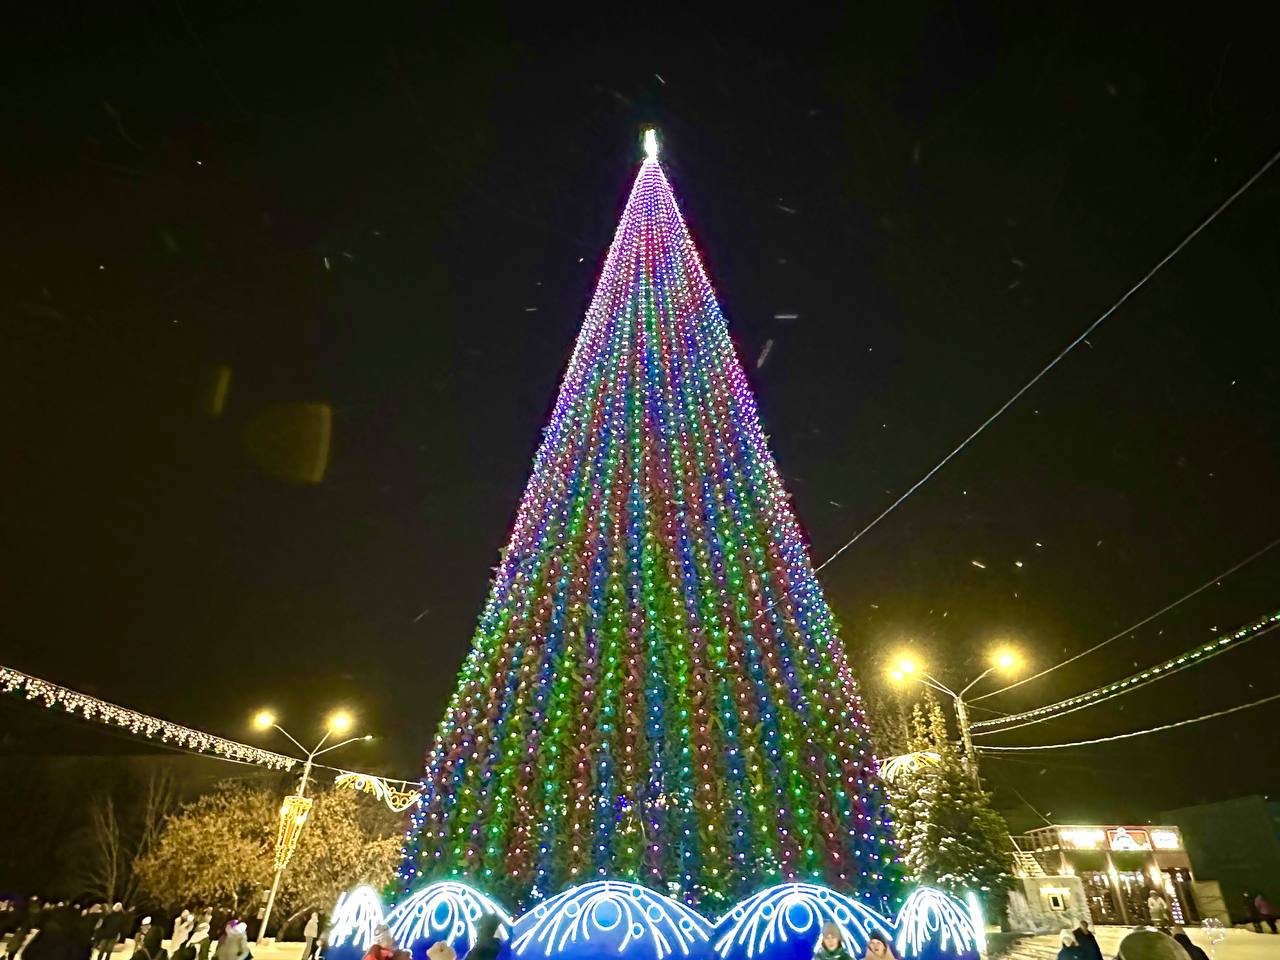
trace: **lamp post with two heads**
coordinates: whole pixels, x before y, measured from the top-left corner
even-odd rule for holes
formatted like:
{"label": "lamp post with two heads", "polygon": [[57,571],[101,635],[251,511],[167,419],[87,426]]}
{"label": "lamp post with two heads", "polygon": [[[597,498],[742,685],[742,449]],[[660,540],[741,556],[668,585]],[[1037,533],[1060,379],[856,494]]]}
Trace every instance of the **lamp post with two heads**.
{"label": "lamp post with two heads", "polygon": [[354,742],[372,740],[372,735],[347,737],[339,742],[326,745],[332,737],[348,733],[355,722],[347,710],[336,710],[327,717],[325,733],[310,751],[291,734],[277,723],[277,718],[271,711],[263,709],[255,715],[253,721],[256,728],[263,731],[274,729],[284,736],[306,756],[296,794],[287,797],[281,811],[281,824],[276,853],[274,877],[257,936],[257,942],[261,943],[265,938],[282,876],[310,810],[311,802],[306,795],[315,758]]}
{"label": "lamp post with two heads", "polygon": [[999,671],[1007,675],[1016,672],[1021,666],[1022,658],[1016,650],[1003,646],[991,654],[990,666],[957,692],[924,670],[919,661],[908,655],[898,658],[889,674],[891,681],[900,685],[916,681],[951,698],[955,710],[965,766],[975,781],[980,785],[978,766],[969,726],[969,707],[964,698],[974,686],[994,672]]}

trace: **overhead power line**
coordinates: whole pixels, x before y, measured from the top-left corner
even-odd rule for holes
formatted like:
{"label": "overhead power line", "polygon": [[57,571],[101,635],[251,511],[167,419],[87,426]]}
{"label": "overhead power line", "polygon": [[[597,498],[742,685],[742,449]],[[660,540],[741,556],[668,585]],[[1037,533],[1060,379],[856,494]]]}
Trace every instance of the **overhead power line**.
{"label": "overhead power line", "polygon": [[1280,699],[1280,692],[1267,697],[1197,717],[1142,730],[1110,736],[1066,743],[1019,746],[1002,746],[980,745],[975,748],[981,753],[998,753],[1032,751],[1061,749],[1091,745],[1126,739],[1173,729],[1224,716],[1265,704]]}
{"label": "overhead power line", "polygon": [[1201,664],[1212,658],[1280,628],[1280,612],[1275,612],[1245,627],[1124,678],[1051,704],[1009,716],[976,722],[971,725],[974,737],[1004,733],[1027,726],[1054,719],[1117,697],[1179,672]]}
{"label": "overhead power line", "polygon": [[1259,169],[1231,194],[1119,298],[986,419],[971,433],[892,503],[824,561],[815,568],[815,573],[820,572],[880,522],[929,480],[1091,334],[1220,215],[1261,178],[1280,158],[1280,151],[1276,151]]}
{"label": "overhead power line", "polygon": [[1136,630],[1214,585],[1268,552],[1280,544],[1279,537],[1245,558],[1159,610],[1091,647],[1039,672],[974,698],[975,702],[991,697],[1042,677],[1087,655]]}

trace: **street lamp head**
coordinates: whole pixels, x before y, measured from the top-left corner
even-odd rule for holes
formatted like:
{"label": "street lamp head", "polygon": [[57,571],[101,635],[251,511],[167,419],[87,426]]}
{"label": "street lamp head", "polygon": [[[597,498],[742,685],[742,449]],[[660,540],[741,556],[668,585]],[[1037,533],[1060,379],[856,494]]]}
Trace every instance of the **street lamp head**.
{"label": "street lamp head", "polygon": [[904,675],[910,675],[916,673],[919,667],[915,660],[910,657],[901,657],[896,665],[896,670]]}
{"label": "street lamp head", "polygon": [[257,712],[253,719],[253,723],[256,729],[261,730],[267,730],[275,724],[276,720],[276,716],[270,710],[262,709]]}
{"label": "street lamp head", "polygon": [[1009,648],[1000,648],[993,653],[992,660],[994,666],[1004,672],[1011,672],[1016,670],[1021,664],[1021,658],[1016,650]]}
{"label": "street lamp head", "polygon": [[328,728],[332,733],[339,734],[345,733],[350,730],[354,722],[351,714],[345,710],[336,710],[328,717]]}

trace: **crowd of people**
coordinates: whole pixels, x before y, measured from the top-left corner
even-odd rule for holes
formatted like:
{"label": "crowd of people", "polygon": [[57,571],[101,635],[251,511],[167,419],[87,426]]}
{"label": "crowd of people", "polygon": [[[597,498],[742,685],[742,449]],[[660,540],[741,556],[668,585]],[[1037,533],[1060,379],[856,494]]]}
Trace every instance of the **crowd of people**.
{"label": "crowd of people", "polygon": [[[80,906],[63,901],[46,903],[36,898],[26,902],[0,901],[0,958],[7,960],[110,960],[121,945],[132,941],[132,952],[126,960],[252,960],[247,924],[226,912],[218,913],[208,907],[183,911],[172,919],[138,914],[121,903]],[[304,928],[306,942],[300,960],[316,960],[321,943],[320,915],[313,911]]]}

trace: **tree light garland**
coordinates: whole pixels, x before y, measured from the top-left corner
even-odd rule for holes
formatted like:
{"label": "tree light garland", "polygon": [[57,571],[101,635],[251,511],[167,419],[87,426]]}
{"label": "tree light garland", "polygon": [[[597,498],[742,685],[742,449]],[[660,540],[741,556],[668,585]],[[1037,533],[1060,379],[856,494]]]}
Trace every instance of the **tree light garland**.
{"label": "tree light garland", "polygon": [[611,244],[453,695],[426,761],[422,802],[414,813],[398,881],[403,895],[427,879],[469,878],[520,905],[590,880],[642,881],[674,891],[687,902],[718,908],[763,885],[784,880],[822,880],[878,908],[896,900],[898,870],[890,820],[856,686],[716,297],[658,157],[656,136],[651,138]]}
{"label": "tree light garland", "polygon": [[46,709],[59,708],[66,712],[80,715],[85,719],[120,727],[134,734],[202,753],[213,754],[228,760],[254,764],[278,770],[291,770],[300,760],[202,732],[104,701],[34,677],[12,668],[0,666],[0,689],[9,693],[22,692],[28,701],[40,701]]}

